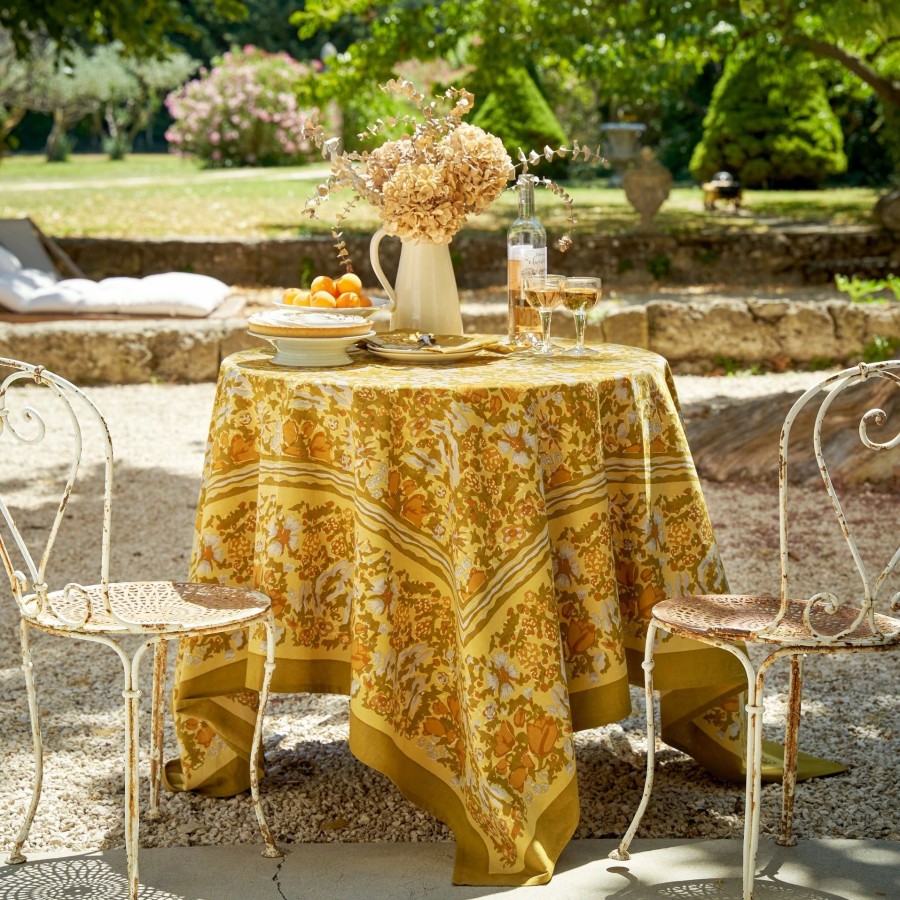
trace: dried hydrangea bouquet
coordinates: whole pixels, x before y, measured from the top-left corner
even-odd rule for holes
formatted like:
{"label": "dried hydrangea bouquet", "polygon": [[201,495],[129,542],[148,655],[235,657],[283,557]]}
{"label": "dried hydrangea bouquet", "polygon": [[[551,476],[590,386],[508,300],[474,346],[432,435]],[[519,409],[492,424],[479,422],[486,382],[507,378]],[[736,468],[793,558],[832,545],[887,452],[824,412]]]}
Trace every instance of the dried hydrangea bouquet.
{"label": "dried hydrangea bouquet", "polygon": [[[307,202],[304,212],[315,218],[320,205],[338,190],[351,189],[352,197],[339,211],[333,231],[338,257],[349,272],[353,267],[341,228],[353,207],[363,199],[377,209],[383,226],[373,236],[370,253],[373,269],[390,297],[393,306],[392,327],[444,334],[462,334],[462,327],[457,290],[448,245],[469,218],[486,210],[516,178],[530,178],[552,190],[566,204],[570,226],[574,224],[571,197],[555,183],[529,174],[529,166],[556,156],[595,158],[597,153],[586,147],[544,149],[543,153],[520,151],[515,165],[498,137],[462,120],[474,107],[474,95],[464,90],[452,88],[430,102],[409,81],[391,80],[381,90],[401,95],[412,102],[419,114],[377,121],[361,137],[378,134],[386,127],[407,126],[411,132],[385,142],[373,151],[355,152],[340,151],[338,138],[329,138],[315,117],[306,122],[305,134],[331,161],[331,174]],[[377,251],[384,235],[398,236],[402,243],[396,286],[392,286],[382,271]],[[572,243],[568,232],[557,243],[563,251]]]}

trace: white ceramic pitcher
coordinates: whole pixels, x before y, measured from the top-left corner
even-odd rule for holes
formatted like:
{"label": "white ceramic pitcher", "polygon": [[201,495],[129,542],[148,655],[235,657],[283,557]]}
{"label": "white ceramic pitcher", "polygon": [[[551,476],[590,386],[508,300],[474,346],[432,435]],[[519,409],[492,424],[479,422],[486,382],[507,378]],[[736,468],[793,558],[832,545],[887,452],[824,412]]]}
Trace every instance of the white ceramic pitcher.
{"label": "white ceramic pitcher", "polygon": [[402,241],[399,265],[395,286],[389,282],[380,264],[379,248],[386,231],[381,227],[373,236],[370,246],[371,266],[393,305],[391,329],[405,329],[434,334],[463,334],[463,329],[457,287],[448,244],[425,243]]}

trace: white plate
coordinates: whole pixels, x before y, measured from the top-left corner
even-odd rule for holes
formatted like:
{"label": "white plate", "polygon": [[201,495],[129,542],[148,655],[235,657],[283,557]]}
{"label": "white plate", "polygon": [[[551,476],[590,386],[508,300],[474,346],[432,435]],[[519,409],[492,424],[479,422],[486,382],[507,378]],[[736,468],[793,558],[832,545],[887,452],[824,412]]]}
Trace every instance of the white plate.
{"label": "white plate", "polygon": [[351,364],[353,360],[346,351],[361,340],[374,335],[374,331],[359,335],[328,337],[283,337],[259,334],[251,331],[254,336],[262,338],[272,343],[276,351],[271,360],[273,365],[287,367],[308,368],[345,366]]}
{"label": "white plate", "polygon": [[300,306],[295,304],[286,304],[281,301],[277,301],[273,304],[278,308],[301,312],[311,312],[327,314],[335,314],[359,316],[363,318],[369,318],[381,310],[390,310],[390,302],[387,298],[369,297],[373,305],[369,307],[337,308],[323,307]]}
{"label": "white plate", "polygon": [[446,350],[440,353],[423,349],[413,348],[406,349],[394,348],[388,349],[366,345],[365,350],[377,357],[394,361],[430,364],[447,364],[461,361],[472,357],[480,351],[482,347],[466,347],[455,350]]}

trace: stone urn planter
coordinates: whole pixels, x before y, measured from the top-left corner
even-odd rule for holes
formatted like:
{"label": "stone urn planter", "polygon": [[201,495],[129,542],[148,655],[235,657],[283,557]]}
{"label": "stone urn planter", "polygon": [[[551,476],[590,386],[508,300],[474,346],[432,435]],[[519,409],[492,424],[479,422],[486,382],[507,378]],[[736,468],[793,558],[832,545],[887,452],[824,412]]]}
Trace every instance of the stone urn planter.
{"label": "stone urn planter", "polygon": [[625,171],[623,178],[623,185],[627,199],[640,216],[639,230],[645,232],[653,231],[653,218],[668,197],[673,183],[672,174],[656,158],[652,150],[643,147],[640,156],[640,162]]}
{"label": "stone urn planter", "polygon": [[603,154],[615,172],[609,184],[617,185],[622,183],[623,173],[628,166],[638,159],[640,149],[639,145],[641,136],[646,129],[646,125],[635,122],[609,122],[601,125],[600,130],[603,136]]}

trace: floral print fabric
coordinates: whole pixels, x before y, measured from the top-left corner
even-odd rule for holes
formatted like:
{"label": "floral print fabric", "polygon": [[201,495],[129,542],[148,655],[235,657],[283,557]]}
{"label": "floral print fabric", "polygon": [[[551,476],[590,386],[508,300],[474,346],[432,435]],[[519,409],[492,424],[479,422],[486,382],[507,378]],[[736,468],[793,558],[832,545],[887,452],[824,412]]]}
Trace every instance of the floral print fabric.
{"label": "floral print fabric", "polygon": [[[654,604],[671,594],[725,591],[724,573],[679,416],[668,366],[660,356],[633,348],[606,346],[597,358],[483,358],[437,367],[397,365],[360,355],[352,366],[329,371],[274,368],[268,351],[243,351],[223,361],[211,427],[191,572],[196,580],[257,587],[272,597],[279,626],[275,691],[338,691],[350,695],[350,747],[359,758],[391,776],[405,794],[451,825],[457,838],[457,883],[524,884],[548,881],[556,858],[578,824],[573,732],[623,718],[630,711],[628,681],[640,682],[645,623]],[[254,707],[262,670],[262,636],[239,634],[185,640],[180,647],[174,704],[182,757],[166,768],[170,787],[223,796],[245,790]],[[655,676],[663,695],[664,738],[696,755],[720,776],[741,778],[741,731],[737,695],[745,686],[739,664],[725,651],[670,637],[661,644]]]}

